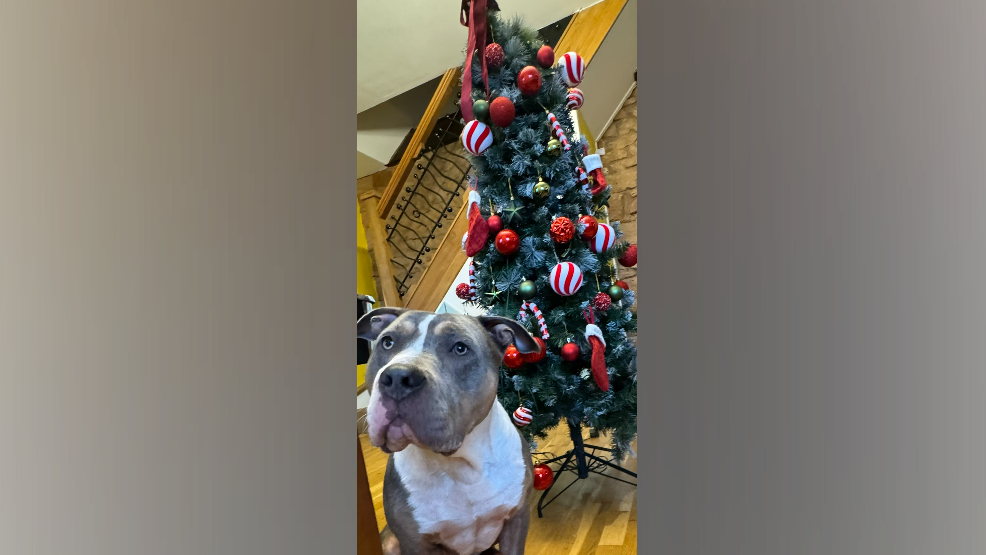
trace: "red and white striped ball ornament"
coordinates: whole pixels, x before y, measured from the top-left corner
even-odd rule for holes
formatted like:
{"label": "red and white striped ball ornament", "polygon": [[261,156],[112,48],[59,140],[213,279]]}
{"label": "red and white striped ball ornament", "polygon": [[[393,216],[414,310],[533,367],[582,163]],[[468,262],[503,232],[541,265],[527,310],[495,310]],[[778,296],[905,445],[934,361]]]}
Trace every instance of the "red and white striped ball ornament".
{"label": "red and white striped ball ornament", "polygon": [[568,92],[567,103],[567,108],[570,110],[576,110],[580,109],[583,105],[584,101],[584,94],[580,89],[576,88],[570,88]]}
{"label": "red and white striped ball ornament", "polygon": [[492,133],[488,126],[478,120],[474,120],[467,123],[464,127],[461,136],[461,141],[465,149],[473,155],[481,155],[492,145],[493,139]]}
{"label": "red and white striped ball ornament", "polygon": [[532,412],[528,408],[521,406],[516,409],[513,414],[512,419],[516,426],[521,427],[525,426],[530,424],[532,420]]}
{"label": "red and white striped ball ornament", "polygon": [[561,57],[558,61],[558,68],[565,83],[570,87],[574,87],[581,83],[584,76],[585,66],[583,58],[575,52],[568,52]]}
{"label": "red and white striped ball ornament", "polygon": [[591,252],[598,254],[605,252],[614,246],[616,239],[616,235],[615,231],[610,225],[599,223],[596,234],[593,236],[588,245]]}
{"label": "red and white striped ball ornament", "polygon": [[552,269],[549,274],[549,283],[552,289],[558,294],[564,296],[570,296],[577,292],[583,283],[583,278],[581,269],[575,264],[571,262],[561,262]]}

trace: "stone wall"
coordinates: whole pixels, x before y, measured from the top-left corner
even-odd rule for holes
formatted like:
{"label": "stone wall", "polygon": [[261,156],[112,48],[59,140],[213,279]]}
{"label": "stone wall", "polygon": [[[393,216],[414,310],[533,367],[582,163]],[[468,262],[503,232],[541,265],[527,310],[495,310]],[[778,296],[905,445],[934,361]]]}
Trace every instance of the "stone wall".
{"label": "stone wall", "polygon": [[[626,240],[635,244],[637,240],[637,96],[635,88],[601,138],[597,142],[597,147],[606,149],[602,158],[603,166],[607,181],[612,187],[610,206],[610,219],[619,221]],[[622,280],[626,281],[633,291],[637,292],[637,269],[619,266],[619,275]]]}

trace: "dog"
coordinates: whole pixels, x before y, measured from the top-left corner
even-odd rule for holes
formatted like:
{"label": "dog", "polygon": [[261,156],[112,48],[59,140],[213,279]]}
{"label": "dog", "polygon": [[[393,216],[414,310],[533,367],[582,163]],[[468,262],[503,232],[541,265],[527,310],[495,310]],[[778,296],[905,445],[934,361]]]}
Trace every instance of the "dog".
{"label": "dog", "polygon": [[529,447],[497,397],[499,370],[506,348],[512,344],[523,354],[539,352],[539,346],[523,326],[507,318],[432,313],[395,308],[378,308],[361,317],[357,324],[357,337],[375,343],[365,372],[370,395],[367,418],[371,444],[390,454],[384,478],[383,503],[388,525],[381,535],[387,555],[524,555],[530,512],[528,500],[532,485],[532,463]]}

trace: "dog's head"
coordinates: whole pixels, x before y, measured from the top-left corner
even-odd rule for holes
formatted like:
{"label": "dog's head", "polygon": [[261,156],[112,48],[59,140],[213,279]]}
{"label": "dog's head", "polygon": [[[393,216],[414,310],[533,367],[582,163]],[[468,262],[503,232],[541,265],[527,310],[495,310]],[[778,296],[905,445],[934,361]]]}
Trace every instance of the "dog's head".
{"label": "dog's head", "polygon": [[387,452],[397,452],[412,444],[442,454],[452,454],[459,448],[467,434],[489,414],[497,394],[499,368],[506,348],[512,344],[522,353],[538,352],[539,346],[525,329],[515,321],[500,317],[477,317],[454,314],[440,314],[381,307],[366,314],[357,323],[357,337],[376,342],[367,365],[366,377],[370,398],[367,414],[371,443]]}

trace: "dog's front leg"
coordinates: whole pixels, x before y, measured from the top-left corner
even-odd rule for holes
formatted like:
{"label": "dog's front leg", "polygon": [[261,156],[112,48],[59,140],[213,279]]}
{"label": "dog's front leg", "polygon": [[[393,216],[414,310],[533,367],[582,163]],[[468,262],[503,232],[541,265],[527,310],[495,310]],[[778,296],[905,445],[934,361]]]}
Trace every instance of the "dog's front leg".
{"label": "dog's front leg", "polygon": [[499,550],[502,555],[524,555],[529,524],[530,516],[530,506],[525,502],[519,509],[516,514],[505,523],[498,539],[499,546]]}

